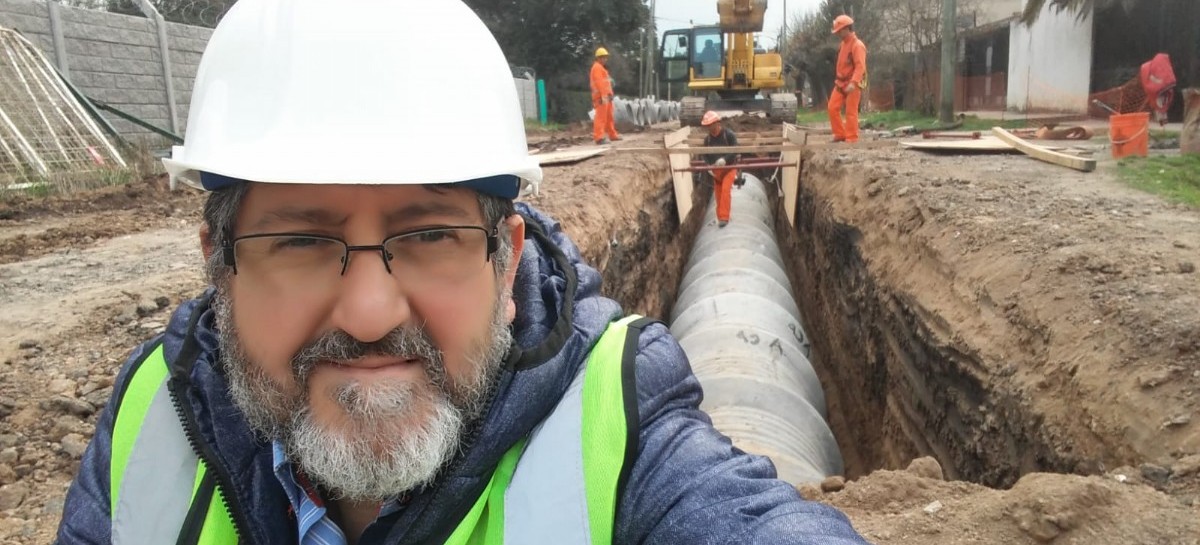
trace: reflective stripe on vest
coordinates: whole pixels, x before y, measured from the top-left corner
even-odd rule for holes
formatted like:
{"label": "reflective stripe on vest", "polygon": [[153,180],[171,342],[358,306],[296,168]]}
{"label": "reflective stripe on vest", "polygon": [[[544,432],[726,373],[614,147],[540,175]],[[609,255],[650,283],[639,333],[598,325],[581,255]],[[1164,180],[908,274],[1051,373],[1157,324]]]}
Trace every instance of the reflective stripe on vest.
{"label": "reflective stripe on vest", "polygon": [[[476,502],[448,539],[448,545],[493,545],[544,542],[584,545],[611,544],[620,484],[635,453],[637,426],[636,392],[631,383],[638,335],[645,319],[632,315],[609,325],[555,409],[534,431],[504,454]],[[113,431],[111,466],[112,536],[114,545],[175,542],[214,545],[237,544],[237,534],[219,488],[188,442],[167,390],[167,365],[160,345],[132,373],[119,404]]]}
{"label": "reflective stripe on vest", "polygon": [[191,447],[172,404],[167,387],[167,366],[161,344],[135,369],[120,401],[113,430],[110,482],[113,545],[179,543],[216,545],[237,543],[236,532],[220,492],[216,489],[214,480]]}

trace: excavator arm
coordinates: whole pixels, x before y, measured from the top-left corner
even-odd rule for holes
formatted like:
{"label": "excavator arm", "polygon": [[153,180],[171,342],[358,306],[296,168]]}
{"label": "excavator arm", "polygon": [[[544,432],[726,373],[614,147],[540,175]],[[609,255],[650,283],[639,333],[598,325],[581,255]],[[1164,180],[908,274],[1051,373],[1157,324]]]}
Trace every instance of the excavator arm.
{"label": "excavator arm", "polygon": [[764,16],[767,6],[767,0],[718,0],[719,25],[723,33],[747,33],[762,32],[764,24]]}

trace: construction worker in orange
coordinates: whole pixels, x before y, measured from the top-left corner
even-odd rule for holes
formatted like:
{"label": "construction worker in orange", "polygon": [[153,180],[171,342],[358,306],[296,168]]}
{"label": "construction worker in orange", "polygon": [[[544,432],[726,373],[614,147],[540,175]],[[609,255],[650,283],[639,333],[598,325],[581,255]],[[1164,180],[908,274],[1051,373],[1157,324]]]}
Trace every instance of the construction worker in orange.
{"label": "construction worker in orange", "polygon": [[[716,201],[716,214],[719,228],[723,228],[728,224],[730,219],[732,187],[737,177],[737,170],[733,168],[710,170],[714,183],[714,189]],[[702,118],[701,125],[707,129],[708,133],[703,144],[707,147],[722,146],[738,146],[737,139],[735,132],[724,127],[718,114],[713,111],[707,111]],[[704,156],[705,162],[714,166],[721,167],[736,164],[737,154],[709,154]]]}
{"label": "construction worker in orange", "polygon": [[[832,141],[853,143],[859,140],[859,108],[867,70],[866,61],[867,48],[854,31],[852,18],[846,15],[840,15],[833,21],[832,32],[842,40],[837,60],[834,87],[828,102],[828,111],[834,137]],[[843,120],[841,110],[845,107],[845,119]]]}
{"label": "construction worker in orange", "polygon": [[609,55],[605,47],[599,47],[595,53],[595,59],[590,72],[590,81],[592,96],[592,100],[595,112],[593,123],[593,136],[596,144],[608,144],[610,137],[612,141],[621,140],[614,125],[613,85],[606,67]]}

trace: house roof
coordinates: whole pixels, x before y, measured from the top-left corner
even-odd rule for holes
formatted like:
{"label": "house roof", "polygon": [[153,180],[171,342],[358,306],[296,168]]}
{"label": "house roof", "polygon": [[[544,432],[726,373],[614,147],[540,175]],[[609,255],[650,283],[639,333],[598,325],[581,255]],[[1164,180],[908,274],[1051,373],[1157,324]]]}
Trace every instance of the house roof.
{"label": "house roof", "polygon": [[999,31],[1002,29],[1008,29],[1012,22],[1019,20],[1019,14],[1013,14],[1012,16],[967,29],[961,32],[963,38],[967,39],[979,37]]}

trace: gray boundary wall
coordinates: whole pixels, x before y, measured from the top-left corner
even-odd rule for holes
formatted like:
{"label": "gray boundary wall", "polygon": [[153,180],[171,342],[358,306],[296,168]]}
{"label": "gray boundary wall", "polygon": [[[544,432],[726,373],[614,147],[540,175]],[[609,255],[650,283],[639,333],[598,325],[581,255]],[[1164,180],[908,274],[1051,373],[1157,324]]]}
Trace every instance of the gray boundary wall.
{"label": "gray boundary wall", "polygon": [[[165,74],[169,72],[163,62],[157,27],[153,19],[68,7],[51,0],[0,0],[0,26],[16,30],[40,48],[50,62],[87,96],[107,103],[156,126],[183,135],[192,86],[201,55],[212,29],[167,22],[166,29],[169,71],[173,85],[175,120],[169,107]],[[168,139],[107,112],[101,112],[127,139],[153,145],[164,145]]]}

